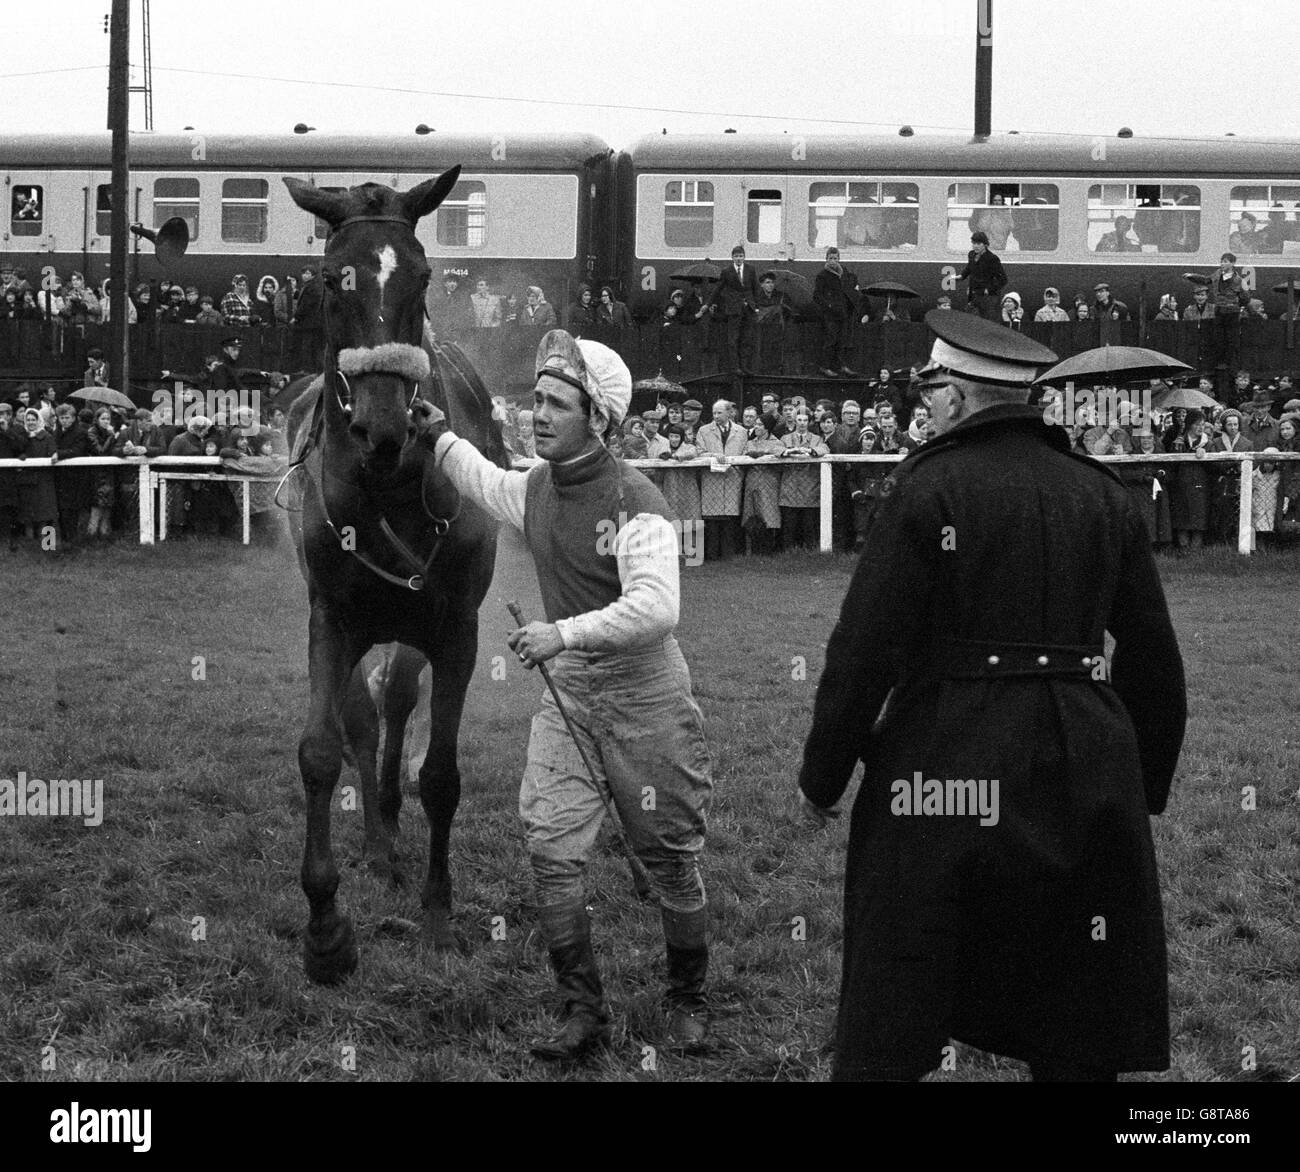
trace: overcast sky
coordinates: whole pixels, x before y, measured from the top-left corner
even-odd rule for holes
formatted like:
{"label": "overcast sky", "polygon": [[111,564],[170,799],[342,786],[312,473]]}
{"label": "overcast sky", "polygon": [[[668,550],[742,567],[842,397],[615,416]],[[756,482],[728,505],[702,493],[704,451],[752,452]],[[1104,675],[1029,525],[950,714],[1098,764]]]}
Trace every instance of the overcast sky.
{"label": "overcast sky", "polygon": [[[970,132],[972,125],[976,0],[604,0],[471,0],[461,4],[431,0],[216,0],[212,4],[161,0],[152,6],[155,129],[287,133],[299,120],[325,131],[410,134],[419,121],[446,130],[586,130],[622,147],[647,131],[889,131],[902,124]],[[994,0],[993,129],[1111,134],[1125,124],[1141,135],[1300,135],[1300,8],[1291,0],[1148,0],[1105,4],[1080,0]],[[110,0],[69,0],[20,6],[5,0],[6,63],[0,67],[0,132],[104,129],[108,43],[102,24]],[[140,63],[139,0],[132,3],[133,63]],[[132,128],[145,125],[137,98]]]}

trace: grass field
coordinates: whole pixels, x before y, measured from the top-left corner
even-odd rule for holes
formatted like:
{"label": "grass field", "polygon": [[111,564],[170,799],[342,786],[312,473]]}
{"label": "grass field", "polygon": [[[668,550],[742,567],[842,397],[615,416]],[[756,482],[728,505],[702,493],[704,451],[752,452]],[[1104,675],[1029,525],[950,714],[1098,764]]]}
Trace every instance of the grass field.
{"label": "grass field", "polygon": [[[400,923],[417,915],[415,889],[392,891],[359,867],[345,866],[340,902],[357,922],[362,963],[346,985],[324,990],[305,981],[298,950],[307,907],[298,885],[303,805],[295,745],[306,710],[305,591],[289,551],[213,543],[142,548],[125,545],[54,555],[25,552],[0,562],[8,630],[0,644],[0,776],[104,778],[106,815],[97,829],[70,818],[0,818],[0,1079],[227,1079],[554,1080],[558,1073],[527,1058],[526,1039],[549,1024],[551,978],[527,910],[531,889],[514,805],[530,717],[543,685],[506,655],[505,679],[493,680],[491,657],[504,654],[505,597],[519,597],[530,616],[542,613],[532,570],[516,544],[503,541],[462,734],[463,802],[451,843],[458,925],[467,953],[447,960],[423,951]],[[662,1050],[657,1002],[663,977],[657,912],[634,902],[622,860],[607,848],[589,873],[597,948],[615,1015],[616,1047],[589,1069],[559,1076],[613,1080],[812,1080],[826,1078],[840,961],[840,887],[848,819],[820,832],[792,826],[785,814],[826,642],[853,564],[849,558],[792,557],[686,570],[680,633],[714,749],[716,796],[705,865],[717,936],[712,973],[717,1038],[710,1054],[686,1059]],[[1191,725],[1168,815],[1155,821],[1169,930],[1174,1067],[1164,1079],[1285,1081],[1300,1072],[1300,944],[1295,915],[1300,856],[1300,679],[1294,655],[1300,556],[1211,552],[1161,564],[1189,674]],[[1012,1081],[1028,1077],[1020,1064],[963,1049],[951,1079]],[[402,846],[410,867],[422,866],[427,838],[418,799],[408,787]],[[345,864],[357,859],[362,815],[337,809],[334,844]],[[1257,787],[1257,810],[1241,810],[1244,785]],[[504,917],[505,940],[492,940],[493,917]],[[793,918],[806,922],[806,940],[793,939]],[[206,680],[195,680],[194,657],[204,656]],[[1243,1069],[1243,1047],[1253,1047],[1255,1069]],[[805,680],[791,665],[806,656]]]}

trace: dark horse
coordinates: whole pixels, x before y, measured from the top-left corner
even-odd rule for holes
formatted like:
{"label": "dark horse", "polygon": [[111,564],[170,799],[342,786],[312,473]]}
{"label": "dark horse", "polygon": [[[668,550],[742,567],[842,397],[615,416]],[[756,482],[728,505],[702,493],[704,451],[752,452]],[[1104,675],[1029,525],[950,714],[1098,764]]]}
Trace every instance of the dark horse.
{"label": "dark horse", "polygon": [[[459,167],[402,193],[372,182],[338,193],[286,178],[294,202],[331,226],[322,264],[322,375],[293,401],[288,425],[302,490],[301,524],[295,540],[310,599],[309,649],[310,712],[299,746],[299,763],[306,795],[306,838],[301,877],[311,910],[303,947],[306,974],[317,983],[336,983],[355,969],[357,954],[351,923],[335,904],[339,875],[331,847],[330,808],[346,742],[362,779],[367,861],[395,878],[402,742],[424,659],[432,666],[430,744],[418,776],[420,796],[430,828],[428,872],[421,893],[423,938],[441,950],[453,947],[448,841],[460,794],[457,749],[459,725],[477,651],[478,609],[494,573],[496,523],[455,492],[416,437],[410,409],[420,395],[435,403],[484,454],[506,467],[506,451],[486,393],[474,370],[453,347],[439,348],[424,334],[425,294],[431,271],[414,230],[420,218],[436,209],[458,179]],[[395,642],[405,646],[388,664],[382,702],[387,737],[380,776],[375,779],[379,721],[360,663],[370,647]]]}

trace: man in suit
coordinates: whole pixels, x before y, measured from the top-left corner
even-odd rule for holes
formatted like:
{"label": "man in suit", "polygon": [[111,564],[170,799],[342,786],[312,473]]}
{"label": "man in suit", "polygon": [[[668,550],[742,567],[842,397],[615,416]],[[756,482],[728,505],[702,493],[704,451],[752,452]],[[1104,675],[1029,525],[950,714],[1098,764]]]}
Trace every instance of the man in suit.
{"label": "man in suit", "polygon": [[733,371],[745,374],[750,340],[750,329],[759,292],[756,270],[745,263],[745,249],[738,245],[731,251],[732,264],[722,270],[721,277],[699,314],[712,310],[720,306],[726,329],[726,353],[733,358]]}
{"label": "man in suit", "polygon": [[490,293],[488,279],[481,277],[477,280],[475,293],[470,297],[474,318],[474,325],[478,328],[498,328],[502,323],[500,298]]}
{"label": "man in suit", "polygon": [[[704,523],[704,555],[706,561],[729,558],[743,550],[740,522],[743,482],[743,471],[733,467],[723,472],[705,468],[701,474],[701,511]],[[718,400],[712,407],[713,422],[698,427],[695,440],[700,455],[713,457],[715,464],[743,454],[748,437],[743,427],[736,424],[733,417],[734,406],[728,400]]]}
{"label": "man in suit", "polygon": [[843,354],[847,346],[851,324],[856,314],[858,302],[858,284],[853,274],[841,266],[838,248],[827,248],[825,268],[818,273],[814,285],[813,300],[822,317],[823,331],[823,365],[819,373],[826,377],[861,377],[844,362]]}

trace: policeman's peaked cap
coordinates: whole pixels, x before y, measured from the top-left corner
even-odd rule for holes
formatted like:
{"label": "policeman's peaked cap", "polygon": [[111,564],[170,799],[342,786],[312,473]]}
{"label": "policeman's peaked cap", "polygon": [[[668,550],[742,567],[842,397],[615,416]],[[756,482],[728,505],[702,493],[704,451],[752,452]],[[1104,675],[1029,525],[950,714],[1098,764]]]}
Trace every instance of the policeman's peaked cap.
{"label": "policeman's peaked cap", "polygon": [[974,381],[1001,386],[1028,388],[1042,371],[1058,361],[1057,355],[1046,347],[1003,325],[972,314],[932,309],[923,319],[935,336],[929,362],[918,374],[923,383],[936,384],[945,372]]}

